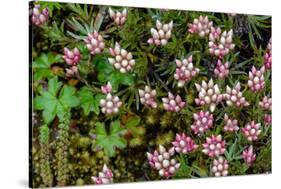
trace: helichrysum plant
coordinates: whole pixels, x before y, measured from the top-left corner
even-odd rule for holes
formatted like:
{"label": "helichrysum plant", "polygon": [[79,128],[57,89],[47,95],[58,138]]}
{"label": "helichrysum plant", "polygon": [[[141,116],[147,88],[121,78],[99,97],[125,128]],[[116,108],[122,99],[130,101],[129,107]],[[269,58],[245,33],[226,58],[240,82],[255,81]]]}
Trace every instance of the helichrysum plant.
{"label": "helichrysum plant", "polygon": [[30,3],[31,56],[31,69],[32,135],[31,164],[32,172],[31,187],[45,187],[75,185],[101,184],[203,177],[218,177],[232,175],[262,174],[271,172],[271,145],[272,103],[271,80],[272,58],[271,17],[266,16],[155,9],[41,2]]}

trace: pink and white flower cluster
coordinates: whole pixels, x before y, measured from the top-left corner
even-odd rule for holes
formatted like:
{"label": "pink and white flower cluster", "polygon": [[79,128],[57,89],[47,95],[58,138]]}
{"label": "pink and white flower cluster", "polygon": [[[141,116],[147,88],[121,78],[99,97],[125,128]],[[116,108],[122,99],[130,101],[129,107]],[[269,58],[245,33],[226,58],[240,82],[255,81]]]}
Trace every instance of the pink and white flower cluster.
{"label": "pink and white flower cluster", "polygon": [[213,79],[210,79],[208,83],[207,83],[204,81],[202,81],[201,87],[199,84],[195,83],[196,88],[199,93],[198,96],[199,97],[195,99],[195,103],[198,105],[204,106],[205,105],[210,105],[210,111],[212,112],[214,111],[217,104],[223,100],[223,96],[220,91],[217,84],[214,84]]}
{"label": "pink and white flower cluster", "polygon": [[270,70],[272,66],[272,40],[271,37],[267,46],[266,52],[264,56],[264,63],[265,69]]}
{"label": "pink and white flower cluster", "polygon": [[229,72],[229,62],[222,63],[222,62],[219,58],[216,65],[216,66],[214,70],[215,75],[219,78],[222,79],[226,78],[228,76]]}
{"label": "pink and white flower cluster", "polygon": [[197,144],[195,144],[194,140],[190,137],[188,136],[184,133],[180,134],[176,134],[176,139],[172,143],[174,147],[176,152],[186,154],[195,150],[199,147]]}
{"label": "pink and white flower cluster", "polygon": [[249,73],[249,76],[248,85],[253,92],[258,92],[264,89],[265,85],[264,76],[265,68],[263,65],[260,70],[256,69],[254,65]]}
{"label": "pink and white flower cluster", "polygon": [[155,89],[152,90],[151,87],[147,86],[146,85],[143,91],[143,89],[139,89],[140,102],[146,106],[149,107],[153,108],[157,108],[156,96],[157,94]]}
{"label": "pink and white flower cluster", "polygon": [[239,120],[233,119],[235,120],[230,119],[228,115],[226,113],[224,116],[224,120],[225,124],[224,127],[224,131],[229,132],[234,132],[239,130],[238,121]]}
{"label": "pink and white flower cluster", "polygon": [[135,65],[135,61],[133,58],[132,53],[127,51],[127,50],[121,48],[120,44],[116,42],[115,44],[115,48],[114,49],[112,48],[109,49],[110,53],[114,58],[108,58],[109,62],[113,65],[115,69],[119,70],[121,73],[125,73],[132,70]]}
{"label": "pink and white flower cluster", "polygon": [[176,59],[176,67],[177,65],[176,71],[174,75],[174,77],[178,82],[177,84],[179,88],[184,86],[186,82],[190,81],[193,77],[199,73],[199,69],[194,67],[192,61],[192,56],[190,56],[186,59],[184,59],[181,61]]}
{"label": "pink and white flower cluster", "polygon": [[243,129],[242,127],[242,131],[244,135],[247,139],[247,140],[251,142],[252,141],[253,141],[257,140],[259,135],[260,135],[261,131],[260,127],[260,123],[256,123],[255,121],[251,121],[250,123],[246,124],[246,125]]}
{"label": "pink and white flower cluster", "polygon": [[224,153],[226,149],[225,148],[225,141],[223,140],[221,135],[213,135],[211,136],[206,138],[206,142],[203,144],[204,150],[203,148],[202,152],[210,157],[216,157]]}
{"label": "pink and white flower cluster", "polygon": [[226,104],[229,106],[233,106],[240,107],[249,106],[249,102],[246,101],[245,97],[242,96],[242,92],[239,90],[241,89],[240,82],[238,82],[234,87],[232,90],[228,85],[226,88],[226,93],[224,95],[224,99],[226,100]]}
{"label": "pink and white flower cluster", "polygon": [[256,159],[256,154],[254,152],[252,144],[251,146],[250,146],[246,149],[243,151],[242,156],[244,160],[248,166],[251,166],[252,164]]}
{"label": "pink and white flower cluster", "polygon": [[99,172],[98,176],[92,176],[91,178],[95,184],[99,185],[102,184],[109,184],[113,183],[113,175],[112,171],[108,168],[106,164],[104,164],[102,172]]}
{"label": "pink and white flower cluster", "polygon": [[100,34],[96,31],[92,32],[94,33],[89,33],[87,37],[84,40],[84,41],[86,44],[86,46],[92,55],[94,55],[102,53],[105,47],[105,45],[102,35]]}
{"label": "pink and white flower cluster", "polygon": [[180,167],[180,163],[177,163],[177,162],[173,157],[175,153],[175,148],[173,147],[168,150],[168,151],[161,145],[159,145],[159,151],[155,150],[154,153],[151,153],[147,152],[147,157],[149,164],[151,168],[157,170],[159,175],[162,177],[168,178],[174,175],[179,168]]}
{"label": "pink and white flower cluster", "polygon": [[36,4],[38,5],[35,5],[33,9],[31,11],[31,20],[34,25],[38,26],[42,25],[47,22],[47,21],[49,17],[49,12],[48,8],[44,8],[41,12],[40,7],[40,5]]}
{"label": "pink and white flower cluster", "polygon": [[123,9],[123,11],[122,12],[118,11],[113,11],[110,7],[109,9],[109,13],[110,17],[114,22],[117,25],[123,25],[125,23],[127,16],[127,9]]}
{"label": "pink and white flower cluster", "polygon": [[197,33],[200,37],[204,37],[207,36],[210,32],[213,25],[213,22],[211,21],[209,21],[208,16],[204,16],[200,15],[199,18],[195,18],[193,21],[193,23],[189,23],[188,25],[189,29],[187,30],[191,33]]}
{"label": "pink and white flower cluster", "polygon": [[228,174],[228,161],[221,156],[219,156],[219,157],[213,160],[212,170],[211,168],[211,170],[214,175],[214,176],[218,177],[223,176],[227,176]]}
{"label": "pink and white flower cluster", "polygon": [[262,101],[259,102],[259,106],[264,110],[271,110],[272,108],[272,99],[267,96],[263,97]]}
{"label": "pink and white flower cluster", "polygon": [[213,127],[213,116],[210,112],[206,111],[207,112],[201,111],[197,113],[192,114],[194,115],[193,116],[194,121],[192,125],[191,124],[191,128],[195,134],[202,134],[208,130],[209,128]]}
{"label": "pink and white flower cluster", "polygon": [[224,31],[222,34],[220,28],[216,28],[212,27],[211,29],[211,33],[209,35],[209,44],[208,42],[209,50],[210,54],[221,58],[228,54],[231,50],[233,50],[235,46],[232,41],[233,41],[233,31],[231,30],[227,32],[228,31]]}
{"label": "pink and white flower cluster", "polygon": [[101,99],[100,101],[100,105],[102,109],[101,108],[102,113],[109,115],[116,114],[119,112],[119,108],[121,107],[122,103],[119,98],[119,97],[112,94],[112,87],[110,83],[109,82],[106,86],[102,86],[101,89],[104,94],[106,94],[106,95],[105,99]]}
{"label": "pink and white flower cluster", "polygon": [[168,97],[162,98],[163,105],[165,110],[172,112],[177,112],[184,108],[185,106],[185,102],[183,101],[182,100],[180,96],[178,95],[174,96],[170,91],[168,94]]}
{"label": "pink and white flower cluster", "polygon": [[79,62],[81,58],[80,52],[79,52],[78,48],[73,48],[75,49],[71,50],[65,47],[64,50],[64,55],[63,57],[66,63],[71,66],[76,66]]}
{"label": "pink and white flower cluster", "polygon": [[264,117],[263,117],[265,125],[267,126],[271,125],[272,119],[272,118],[271,114],[264,114]]}
{"label": "pink and white flower cluster", "polygon": [[173,21],[167,24],[162,24],[158,19],[156,22],[156,30],[155,28],[151,28],[151,32],[152,38],[149,38],[147,42],[149,43],[147,44],[153,44],[158,46],[161,45],[163,46],[167,44],[168,40],[171,38],[171,34],[173,27]]}
{"label": "pink and white flower cluster", "polygon": [[69,77],[73,77],[78,74],[78,68],[77,66],[81,58],[80,52],[79,52],[78,48],[73,48],[75,49],[71,50],[65,47],[64,50],[64,55],[62,56],[65,61],[69,67],[70,68],[66,68],[66,76]]}

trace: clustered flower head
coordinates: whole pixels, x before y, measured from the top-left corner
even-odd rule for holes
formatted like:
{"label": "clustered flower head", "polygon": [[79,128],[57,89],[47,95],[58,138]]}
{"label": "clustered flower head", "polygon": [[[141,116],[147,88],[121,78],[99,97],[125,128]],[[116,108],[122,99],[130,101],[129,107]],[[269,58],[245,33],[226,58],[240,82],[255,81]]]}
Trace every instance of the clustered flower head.
{"label": "clustered flower head", "polygon": [[245,97],[242,96],[242,92],[239,90],[241,89],[240,82],[238,82],[234,87],[232,90],[228,85],[226,88],[226,93],[224,95],[224,99],[226,100],[226,104],[229,106],[233,106],[240,107],[249,106],[249,102],[246,101]]}
{"label": "clustered flower head", "polygon": [[119,111],[120,106],[121,108],[122,103],[119,98],[120,97],[111,94],[112,90],[112,87],[110,83],[109,82],[106,86],[102,86],[101,89],[104,94],[106,94],[106,95],[105,99],[101,99],[100,101],[100,105],[102,109],[101,108],[102,113],[109,115],[118,113]]}
{"label": "clustered flower head", "polygon": [[71,50],[65,47],[64,50],[64,55],[63,57],[66,63],[71,66],[76,66],[79,62],[81,58],[80,52],[79,52],[78,48],[73,48],[75,49]]}
{"label": "clustered flower head", "polygon": [[251,166],[252,164],[256,159],[256,155],[253,150],[253,146],[252,145],[250,146],[246,149],[243,151],[242,156],[245,162],[248,166]]}
{"label": "clustered flower head", "polygon": [[220,135],[215,136],[215,135],[210,136],[212,137],[207,137],[206,139],[206,143],[203,144],[204,150],[203,148],[202,152],[210,157],[216,157],[224,153],[226,149],[225,148],[225,142],[226,141],[222,140],[222,136]]}
{"label": "clustered flower head", "polygon": [[253,92],[258,92],[264,89],[265,86],[264,75],[263,75],[265,71],[265,67],[263,65],[260,70],[256,69],[254,65],[249,73],[249,76],[248,85]]}
{"label": "clustered flower head", "polygon": [[199,93],[198,98],[195,99],[195,103],[202,106],[205,105],[210,105],[210,111],[212,112],[214,111],[217,104],[222,101],[223,97],[223,96],[220,91],[217,84],[214,84],[213,79],[210,79],[208,83],[207,83],[204,81],[202,81],[201,87],[199,84],[195,83],[196,88]]}
{"label": "clustered flower head", "polygon": [[191,124],[191,129],[193,130],[195,134],[202,134],[207,131],[207,130],[213,126],[213,116],[210,112],[206,111],[207,112],[201,111],[197,113],[192,114],[194,115],[193,116],[194,121],[192,125]]}
{"label": "clustered flower head", "polygon": [[217,157],[219,158],[213,160],[212,171],[213,174],[217,177],[223,176],[227,176],[228,172],[228,161],[221,156]]}
{"label": "clustered flower head", "polygon": [[271,125],[272,119],[271,114],[264,114],[264,117],[263,117],[265,125],[267,126]]}
{"label": "clustered flower head", "polygon": [[180,96],[178,95],[174,96],[170,91],[168,94],[168,97],[164,98],[162,98],[163,105],[165,110],[172,112],[177,112],[184,108],[185,106],[185,102],[183,101],[182,100]]}
{"label": "clustered flower head", "polygon": [[154,44],[158,46],[161,45],[163,46],[167,44],[168,40],[171,38],[171,34],[173,27],[173,21],[167,24],[162,24],[158,19],[156,22],[156,30],[155,28],[151,28],[151,32],[152,38],[149,38],[147,42],[149,43],[147,44]]}
{"label": "clustered flower head", "polygon": [[78,74],[78,67],[76,66],[72,66],[68,68],[66,68],[66,76],[69,77],[73,77]]}
{"label": "clustered flower head", "polygon": [[219,78],[222,79],[226,78],[228,76],[229,72],[229,63],[227,62],[224,63],[224,65],[220,59],[218,59],[216,66],[214,70],[215,75]]}
{"label": "clustered flower head", "polygon": [[224,116],[225,125],[224,126],[224,131],[228,132],[232,132],[237,131],[239,130],[238,121],[239,120],[233,119],[235,120],[230,119],[226,113]]}
{"label": "clustered flower head", "polygon": [[213,22],[211,21],[209,21],[208,16],[202,17],[204,16],[200,15],[199,18],[195,18],[193,21],[193,23],[188,24],[189,29],[187,30],[191,33],[197,33],[200,37],[204,37],[208,35],[209,34],[211,29],[213,25]]}
{"label": "clustered flower head", "polygon": [[84,39],[84,43],[85,42],[88,49],[92,55],[99,54],[104,51],[105,46],[105,42],[104,44],[103,37],[96,31],[92,32],[94,33],[89,33],[87,37]]}
{"label": "clustered flower head", "polygon": [[139,90],[140,102],[146,106],[149,107],[153,108],[157,108],[156,95],[157,94],[155,89],[152,90],[149,86],[145,86],[144,90],[140,89]]}
{"label": "clustered flower head", "polygon": [[272,99],[267,96],[263,97],[262,101],[259,102],[260,107],[264,110],[271,110],[272,108]]}
{"label": "clustered flower head", "polygon": [[123,9],[123,11],[122,12],[118,11],[113,11],[110,7],[109,9],[109,13],[110,17],[114,22],[115,24],[119,25],[123,25],[125,23],[127,16],[127,9]]}
{"label": "clustered flower head", "polygon": [[92,176],[91,178],[95,184],[99,185],[102,184],[109,184],[113,183],[113,175],[112,171],[108,168],[106,164],[104,164],[102,172],[99,172],[98,176],[96,177],[97,176]]}
{"label": "clustered flower head", "polygon": [[177,169],[179,169],[180,165],[180,163],[176,163],[178,162],[173,158],[171,157],[175,154],[175,150],[174,147],[170,148],[168,151],[161,145],[159,145],[159,151],[155,150],[153,154],[147,152],[147,157],[149,164],[153,170],[154,169],[157,170],[159,175],[162,177],[168,178],[173,175],[174,175]]}
{"label": "clustered flower head", "polygon": [[246,125],[243,129],[242,127],[242,131],[244,135],[247,139],[247,140],[251,142],[252,141],[253,141],[257,140],[259,135],[260,135],[261,131],[260,127],[260,123],[255,123],[255,121],[251,121],[250,123],[246,124]]}
{"label": "clustered flower head", "polygon": [[272,66],[272,40],[271,37],[267,46],[266,52],[264,56],[264,63],[265,69],[270,70]]}
{"label": "clustered flower head", "polygon": [[109,49],[110,53],[114,58],[108,58],[109,62],[113,65],[115,69],[119,70],[121,73],[125,73],[132,70],[135,65],[135,60],[134,60],[131,52],[127,52],[127,50],[121,48],[119,43],[116,42],[115,44],[115,48],[114,49],[112,48]]}
{"label": "clustered flower head", "polygon": [[209,51],[211,55],[214,55],[218,57],[223,57],[229,53],[230,51],[230,50],[234,49],[235,45],[232,43],[233,31],[231,30],[227,32],[228,31],[224,31],[222,34],[220,28],[216,28],[212,27],[211,29],[211,33],[209,35],[209,42],[208,47],[209,45]]}
{"label": "clustered flower head", "polygon": [[176,59],[176,66],[177,66],[175,74],[174,73],[174,77],[178,82],[177,84],[179,88],[184,86],[186,82],[190,81],[192,78],[193,77],[199,73],[199,69],[194,67],[192,61],[192,56],[189,56],[188,59],[184,59],[181,61]]}
{"label": "clustered flower head", "polygon": [[40,5],[36,4],[38,5],[35,5],[31,12],[31,20],[33,24],[38,26],[42,25],[47,22],[47,21],[49,17],[49,12],[48,8],[44,8],[41,12],[40,9]]}
{"label": "clustered flower head", "polygon": [[176,134],[176,139],[172,143],[174,147],[176,152],[186,154],[195,150],[199,147],[198,146],[197,143],[196,145],[193,139],[185,134],[186,133],[181,133],[183,134]]}

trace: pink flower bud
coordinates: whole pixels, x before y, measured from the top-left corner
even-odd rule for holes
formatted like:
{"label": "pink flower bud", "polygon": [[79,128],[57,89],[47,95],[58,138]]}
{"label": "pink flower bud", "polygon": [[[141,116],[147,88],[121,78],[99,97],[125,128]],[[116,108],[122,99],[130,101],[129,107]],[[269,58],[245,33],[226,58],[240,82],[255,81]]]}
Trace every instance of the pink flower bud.
{"label": "pink flower bud", "polygon": [[176,134],[176,140],[173,142],[172,143],[174,147],[176,152],[186,154],[193,151],[198,148],[198,145],[194,143],[194,142],[191,138],[191,137],[185,135],[187,134],[183,133],[180,135],[181,134]]}
{"label": "pink flower bud", "polygon": [[243,151],[242,156],[245,162],[248,166],[251,166],[256,159],[256,155],[253,150],[253,146],[252,145],[250,146],[246,149]]}
{"label": "pink flower bud", "polygon": [[151,32],[152,38],[149,38],[147,42],[149,44],[153,44],[157,46],[162,45],[162,46],[166,45],[168,41],[171,37],[171,33],[173,26],[173,21],[172,21],[168,24],[162,24],[158,19],[156,22],[156,29],[152,28],[151,27]]}
{"label": "pink flower bud", "polygon": [[196,83],[195,85],[198,92],[199,92],[198,96],[199,97],[195,99],[195,103],[198,105],[204,106],[205,105],[209,105],[210,111],[213,112],[217,104],[221,102],[223,98],[223,96],[220,91],[217,84],[214,84],[213,79],[210,79],[208,83],[207,83],[204,81],[202,81],[201,87],[200,85]]}
{"label": "pink flower bud", "polygon": [[69,77],[73,77],[77,75],[78,74],[78,70],[77,66],[71,66],[70,68],[66,68],[66,76]]}
{"label": "pink flower bud", "polygon": [[118,96],[113,95],[109,92],[107,91],[111,91],[111,84],[109,83],[108,82],[107,86],[103,86],[102,89],[102,91],[106,94],[106,98],[100,100],[100,104],[102,113],[109,115],[116,114],[119,112],[119,108],[121,107],[122,103],[119,98]]}
{"label": "pink flower bud", "polygon": [[272,118],[270,114],[264,114],[264,120],[265,126],[267,126],[271,125],[272,119]]}
{"label": "pink flower bud", "polygon": [[246,100],[245,97],[242,96],[242,92],[240,91],[241,87],[239,81],[234,87],[232,90],[228,85],[226,88],[226,93],[224,95],[224,99],[226,100],[226,104],[229,106],[233,106],[240,107],[249,106],[249,104]]}
{"label": "pink flower bud", "polygon": [[117,11],[113,11],[110,7],[109,9],[109,13],[110,17],[114,22],[117,25],[123,25],[125,23],[127,16],[127,9],[123,9],[123,11],[121,12]]}
{"label": "pink flower bud", "polygon": [[41,12],[40,7],[40,5],[35,5],[33,9],[31,11],[31,22],[35,25],[40,26],[46,23],[49,17],[49,13],[48,8],[44,8]]}
{"label": "pink flower bud", "polygon": [[76,66],[79,62],[81,58],[81,56],[79,50],[76,48],[75,48],[72,50],[69,49],[65,47],[64,50],[64,55],[63,57],[66,63],[71,66]]}
{"label": "pink flower bud", "polygon": [[219,156],[219,157],[213,160],[213,163],[211,171],[213,174],[213,175],[217,177],[222,176],[227,176],[228,172],[228,161],[226,160],[221,156]]}
{"label": "pink flower bud", "polygon": [[178,87],[182,87],[186,84],[185,83],[189,81],[199,73],[199,69],[194,67],[192,61],[192,56],[189,56],[188,58],[181,61],[180,60],[176,60],[176,64],[177,68],[176,69],[176,74],[175,72],[174,77],[178,82]]}
{"label": "pink flower bud", "polygon": [[247,140],[251,142],[252,141],[253,141],[257,140],[259,135],[260,135],[261,132],[260,127],[260,123],[255,123],[255,121],[253,121],[247,124],[246,125],[243,129],[242,127],[242,131],[244,135],[247,139]]}
{"label": "pink flower bud", "polygon": [[250,89],[254,92],[258,92],[264,89],[265,86],[264,75],[263,75],[265,71],[265,67],[264,66],[259,70],[258,70],[253,66],[250,72],[249,71],[249,76],[248,85]]}
{"label": "pink flower bud", "polygon": [[223,79],[227,77],[229,73],[229,63],[227,62],[224,63],[224,65],[220,59],[218,59],[217,64],[214,71],[215,74],[218,78]]}
{"label": "pink flower bud", "polygon": [[112,64],[114,68],[118,70],[122,73],[124,73],[132,70],[135,65],[135,61],[132,56],[132,54],[131,52],[127,52],[126,50],[121,48],[119,44],[119,43],[116,42],[114,50],[113,48],[110,48],[109,50],[111,55],[115,57],[114,58],[110,58],[108,59],[110,64]]}
{"label": "pink flower bud", "polygon": [[210,136],[212,137],[208,137],[207,136],[206,141],[203,145],[203,149],[202,152],[210,157],[216,157],[224,153],[225,151],[225,142],[226,141],[222,140],[222,136],[220,135],[215,136],[215,135]]}
{"label": "pink flower bud", "polygon": [[139,90],[140,102],[146,106],[146,107],[157,108],[156,95],[157,95],[156,90],[152,90],[149,86],[145,86],[144,90],[140,89]]}
{"label": "pink flower bud", "polygon": [[159,145],[159,151],[155,150],[153,154],[147,152],[147,156],[148,162],[151,168],[158,171],[158,174],[162,177],[168,178],[174,175],[179,168],[180,166],[180,164],[176,162],[176,160],[171,157],[174,155],[174,147],[171,148],[167,151],[163,146]]}
{"label": "pink flower bud", "polygon": [[272,99],[266,96],[264,97],[263,97],[262,101],[259,102],[260,107],[264,110],[271,110],[272,108]]}
{"label": "pink flower bud", "polygon": [[202,134],[206,132],[209,128],[213,127],[213,116],[210,112],[206,111],[208,112],[199,111],[201,112],[195,113],[194,112],[193,117],[194,121],[192,125],[191,124],[191,128],[195,134]]}
{"label": "pink flower bud", "polygon": [[220,58],[224,57],[226,55],[232,50],[234,49],[235,45],[232,43],[233,31],[231,30],[227,32],[225,30],[222,34],[220,28],[213,28],[212,26],[209,36],[209,51],[211,55],[214,55]]}
{"label": "pink flower bud", "polygon": [[107,85],[102,86],[101,89],[102,93],[107,94],[112,92],[112,87],[110,82],[108,82]]}
{"label": "pink flower bud", "polygon": [[228,115],[226,114],[224,114],[224,120],[225,124],[224,127],[224,131],[229,132],[234,132],[239,130],[238,122],[239,121],[235,119],[233,120],[229,119]]}
{"label": "pink flower bud", "polygon": [[97,177],[95,176],[91,177],[94,183],[98,185],[101,184],[109,184],[113,183],[113,174],[111,170],[105,165],[107,164],[104,164],[102,172],[99,172],[98,176]]}
{"label": "pink flower bud", "polygon": [[194,23],[189,23],[188,26],[189,27],[188,31],[191,33],[195,33],[199,35],[200,37],[204,37],[208,35],[209,34],[211,29],[213,25],[213,22],[211,21],[209,21],[208,16],[202,17],[204,16],[200,15],[199,18],[194,19],[193,22]]}
{"label": "pink flower bud", "polygon": [[179,95],[175,96],[171,93],[169,91],[168,96],[169,97],[163,98],[162,99],[163,105],[165,110],[172,112],[177,112],[184,108],[185,106],[185,102],[183,101],[182,100],[180,96]]}
{"label": "pink flower bud", "polygon": [[103,37],[96,31],[92,32],[94,33],[89,33],[87,37],[84,40],[85,43],[88,49],[92,55],[99,54],[103,51],[105,47],[105,42],[104,44]]}

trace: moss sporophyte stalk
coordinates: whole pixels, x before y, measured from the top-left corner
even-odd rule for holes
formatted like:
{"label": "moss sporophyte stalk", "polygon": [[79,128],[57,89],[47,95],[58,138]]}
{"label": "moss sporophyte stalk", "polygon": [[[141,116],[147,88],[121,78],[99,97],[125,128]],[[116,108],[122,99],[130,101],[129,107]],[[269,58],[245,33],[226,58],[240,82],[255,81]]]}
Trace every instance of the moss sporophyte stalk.
{"label": "moss sporophyte stalk", "polygon": [[262,174],[271,172],[271,138],[272,104],[271,79],[272,57],[271,16],[264,16],[203,12],[107,6],[50,2],[30,2],[30,30],[32,38],[31,66],[32,70],[32,141],[31,156],[32,170],[31,187],[44,187],[131,182],[234,175]]}

